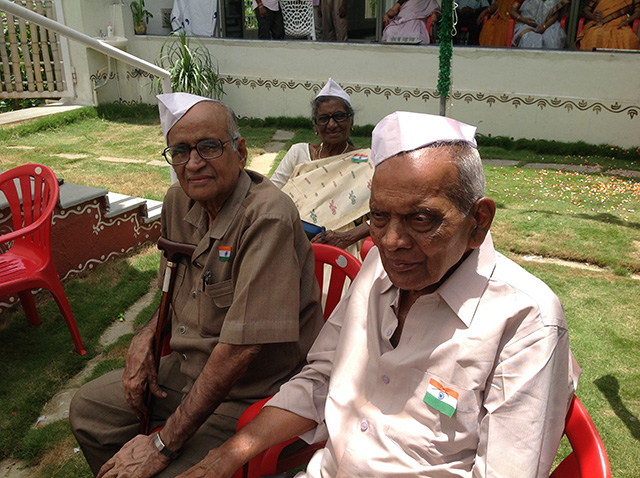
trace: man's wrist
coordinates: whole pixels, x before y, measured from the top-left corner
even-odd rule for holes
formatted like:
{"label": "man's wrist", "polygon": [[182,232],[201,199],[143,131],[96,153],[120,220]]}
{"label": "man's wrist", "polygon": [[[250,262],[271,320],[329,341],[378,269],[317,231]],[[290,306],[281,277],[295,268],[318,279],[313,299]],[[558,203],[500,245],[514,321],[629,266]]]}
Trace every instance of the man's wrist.
{"label": "man's wrist", "polygon": [[176,459],[180,455],[179,451],[176,451],[169,449],[161,438],[159,432],[156,432],[152,437],[152,441],[157,451],[172,461]]}

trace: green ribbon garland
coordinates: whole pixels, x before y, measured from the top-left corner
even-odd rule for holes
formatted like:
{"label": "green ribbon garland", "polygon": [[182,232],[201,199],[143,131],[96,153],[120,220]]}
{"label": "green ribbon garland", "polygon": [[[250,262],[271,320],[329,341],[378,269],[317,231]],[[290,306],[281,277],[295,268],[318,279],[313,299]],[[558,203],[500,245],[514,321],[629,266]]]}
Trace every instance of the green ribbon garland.
{"label": "green ribbon garland", "polygon": [[437,91],[441,98],[446,98],[449,94],[451,83],[451,69],[453,48],[452,50],[453,39],[452,35],[453,31],[453,11],[454,5],[453,0],[442,0],[441,9],[442,13],[440,23],[440,29],[439,36],[440,40],[439,53],[439,74],[437,86]]}

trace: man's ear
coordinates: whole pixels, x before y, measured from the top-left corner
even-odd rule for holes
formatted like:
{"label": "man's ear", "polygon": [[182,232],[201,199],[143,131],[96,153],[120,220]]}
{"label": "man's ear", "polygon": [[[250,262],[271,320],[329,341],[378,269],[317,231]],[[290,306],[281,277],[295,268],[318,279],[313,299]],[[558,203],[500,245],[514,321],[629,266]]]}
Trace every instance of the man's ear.
{"label": "man's ear", "polygon": [[473,207],[471,213],[475,221],[475,226],[471,233],[469,241],[469,247],[472,249],[478,248],[483,243],[492,223],[496,210],[495,202],[490,198],[484,197],[475,202]]}
{"label": "man's ear", "polygon": [[246,147],[246,143],[245,138],[241,137],[236,140],[236,147],[241,163],[243,169],[246,165],[246,163],[248,156],[248,151]]}

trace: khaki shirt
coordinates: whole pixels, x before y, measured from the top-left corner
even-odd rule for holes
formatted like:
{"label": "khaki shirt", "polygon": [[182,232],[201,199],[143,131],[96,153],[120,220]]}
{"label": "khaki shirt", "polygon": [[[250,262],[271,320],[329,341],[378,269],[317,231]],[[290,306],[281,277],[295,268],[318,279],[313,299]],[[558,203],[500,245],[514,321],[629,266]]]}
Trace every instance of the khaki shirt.
{"label": "khaki shirt", "polygon": [[[292,202],[263,176],[251,171],[242,171],[237,186],[209,228],[207,214],[200,204],[190,199],[178,184],[172,185],[165,198],[162,213],[162,235],[173,241],[196,244],[197,248],[190,262],[183,258],[175,271],[171,347],[181,360],[181,372],[189,379],[184,393],[189,390],[218,342],[230,344],[263,344],[261,351],[246,373],[236,382],[227,400],[250,401],[275,393],[282,384],[302,367],[306,355],[322,324],[319,288],[314,273],[315,264],[311,246],[305,235],[296,209]],[[166,262],[164,256],[159,270],[162,275]]]}

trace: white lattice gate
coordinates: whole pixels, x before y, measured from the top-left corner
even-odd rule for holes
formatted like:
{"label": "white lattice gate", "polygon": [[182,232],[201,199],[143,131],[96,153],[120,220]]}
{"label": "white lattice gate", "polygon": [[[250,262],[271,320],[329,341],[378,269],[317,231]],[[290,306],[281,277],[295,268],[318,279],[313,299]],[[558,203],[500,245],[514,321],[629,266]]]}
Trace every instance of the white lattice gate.
{"label": "white lattice gate", "polygon": [[[4,34],[0,38],[0,73],[1,83],[0,98],[53,98],[65,96],[69,96],[69,86],[66,79],[60,37],[56,32],[47,29],[6,12],[0,12]],[[53,0],[19,0],[14,2],[47,17],[55,19]]]}

